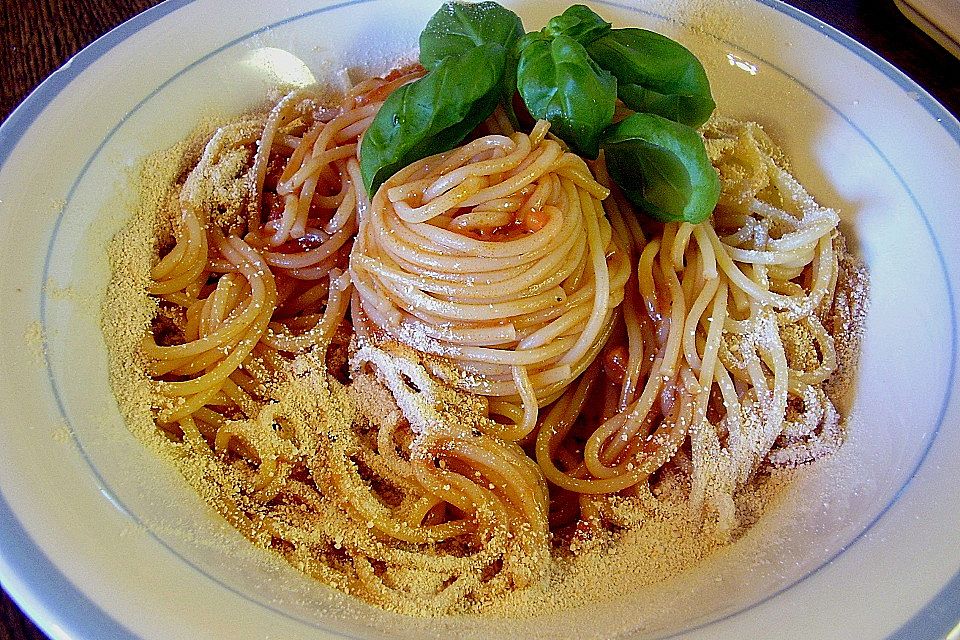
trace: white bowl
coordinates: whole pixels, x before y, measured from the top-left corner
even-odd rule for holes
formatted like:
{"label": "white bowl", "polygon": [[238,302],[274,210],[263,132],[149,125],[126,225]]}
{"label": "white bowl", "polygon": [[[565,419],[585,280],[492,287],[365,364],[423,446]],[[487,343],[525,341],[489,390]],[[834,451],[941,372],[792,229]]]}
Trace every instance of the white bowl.
{"label": "white bowl", "polygon": [[[349,65],[379,70],[411,50],[438,0],[169,1],[102,37],[45,82],[0,128],[0,253],[7,261],[0,274],[0,580],[18,602],[53,638],[300,638],[412,636],[549,637],[831,638],[942,637],[960,616],[960,417],[956,401],[958,257],[960,253],[960,124],[927,94],[880,58],[838,32],[775,0],[591,2],[594,8],[618,26],[644,26],[680,39],[704,60],[721,112],[762,122],[791,157],[798,177],[823,204],[838,208],[871,272],[872,298],[859,383],[853,404],[850,439],[839,454],[803,476],[782,505],[744,538],[688,574],[642,591],[623,584],[623,598],[559,616],[515,621],[465,619],[413,620],[380,611],[315,583],[246,542],[197,497],[171,466],[156,458],[125,428],[108,385],[106,353],[99,325],[100,306],[109,274],[104,245],[136,205],[129,181],[140,159],[179,140],[205,115],[238,113],[262,101],[278,75],[327,77]],[[521,14],[528,29],[536,29],[567,5],[552,1],[506,3]]]}

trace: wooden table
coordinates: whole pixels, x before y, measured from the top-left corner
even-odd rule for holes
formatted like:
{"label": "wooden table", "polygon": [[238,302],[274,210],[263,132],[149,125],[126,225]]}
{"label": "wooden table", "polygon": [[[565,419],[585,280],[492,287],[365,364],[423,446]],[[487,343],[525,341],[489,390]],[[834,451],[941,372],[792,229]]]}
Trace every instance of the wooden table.
{"label": "wooden table", "polygon": [[[2,52],[0,67],[0,120],[4,119],[36,85],[94,39],[127,19],[157,3],[152,0],[0,0],[0,45]],[[846,33],[881,55],[918,82],[954,114],[960,114],[960,63],[901,15],[890,0],[786,0],[791,4],[815,16]],[[4,592],[0,592],[0,640],[44,640],[45,636],[21,613]]]}

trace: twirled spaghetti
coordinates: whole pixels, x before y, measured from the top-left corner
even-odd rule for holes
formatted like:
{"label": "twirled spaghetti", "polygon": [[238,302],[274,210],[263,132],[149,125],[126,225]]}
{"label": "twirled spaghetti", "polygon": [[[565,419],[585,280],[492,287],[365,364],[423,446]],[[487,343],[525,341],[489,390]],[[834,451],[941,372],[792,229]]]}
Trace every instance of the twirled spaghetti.
{"label": "twirled spaghetti", "polygon": [[483,136],[454,151],[414,163],[389,179],[374,197],[351,256],[351,269],[362,315],[392,338],[454,361],[467,374],[458,381],[470,391],[494,398],[491,410],[506,419],[502,436],[515,442],[535,429],[539,407],[553,401],[594,359],[609,334],[616,308],[621,302],[629,268],[624,250],[618,245],[600,202],[610,191],[595,181],[585,163],[546,135],[547,123],[540,121],[531,133]]}
{"label": "twirled spaghetti", "polygon": [[153,324],[136,346],[112,346],[120,356],[140,363],[153,395],[153,418],[197,470],[197,487],[240,531],[322,581],[392,609],[438,613],[481,607],[548,576],[555,558],[629,523],[621,512],[625,500],[642,509],[683,509],[725,536],[736,530],[735,495],[762,469],[802,464],[829,454],[843,442],[835,372],[849,372],[863,310],[864,273],[846,251],[835,211],[818,206],[787,170],[783,156],[757,125],[715,117],[701,129],[709,156],[722,181],[720,204],[704,223],[657,223],[640,217],[609,180],[602,155],[589,165],[551,136],[546,121],[516,132],[500,111],[462,146],[402,168],[369,199],[360,180],[359,142],[385,97],[424,72],[411,67],[361,83],[333,104],[311,88],[292,92],[266,112],[223,126],[209,139],[158,225],[158,254],[147,277]]}

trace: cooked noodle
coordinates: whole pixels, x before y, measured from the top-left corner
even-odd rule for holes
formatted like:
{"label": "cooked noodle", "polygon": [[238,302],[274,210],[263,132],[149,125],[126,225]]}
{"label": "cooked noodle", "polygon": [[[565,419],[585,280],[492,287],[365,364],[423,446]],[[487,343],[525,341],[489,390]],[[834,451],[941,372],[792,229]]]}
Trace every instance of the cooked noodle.
{"label": "cooked noodle", "polygon": [[709,155],[722,180],[722,198],[711,219],[700,224],[644,222],[611,183],[601,157],[589,165],[549,135],[547,122],[515,132],[501,112],[485,124],[486,131],[455,150],[413,163],[392,176],[369,201],[360,181],[358,142],[387,94],[423,73],[417,67],[363,82],[331,108],[312,88],[290,93],[269,112],[219,128],[181,186],[173,236],[152,270],[149,293],[160,305],[153,328],[143,339],[141,354],[159,397],[155,421],[206,470],[216,507],[247,536],[276,550],[304,572],[370,601],[406,612],[411,602],[436,613],[474,607],[544,578],[557,550],[617,523],[610,496],[644,505],[685,503],[713,529],[730,534],[738,525],[733,496],[765,466],[792,466],[815,460],[837,449],[844,434],[827,384],[838,367],[837,333],[836,302],[853,277],[835,211],[818,206],[787,170],[782,155],[757,125],[716,117],[702,128]]}
{"label": "cooked noodle", "polygon": [[[692,464],[690,502],[695,511],[709,506],[723,529],[734,527],[733,497],[765,459],[774,464],[798,464],[826,454],[840,445],[839,415],[820,385],[836,370],[834,342],[822,323],[830,312],[837,275],[837,212],[819,207],[775,158],[779,154],[758,126],[715,117],[704,129],[711,158],[724,180],[723,197],[711,220],[697,225],[670,222],[649,238],[636,236],[638,300],[625,303],[627,345],[624,371],[646,382],[640,387],[624,381],[623,389],[635,388],[606,411],[605,419],[588,437],[581,457],[561,470],[555,462],[586,395],[585,388],[597,384],[594,371],[563,396],[540,425],[536,456],[549,481],[572,492],[588,494],[610,493],[637,486],[672,459],[689,436]],[[789,353],[782,338],[786,331],[803,337]]]}
{"label": "cooked noodle", "polygon": [[506,419],[500,436],[516,442],[535,430],[539,407],[550,403],[589,366],[607,339],[630,267],[600,204],[610,191],[595,181],[584,161],[545,136],[548,123],[540,122],[531,133],[483,136],[454,151],[417,162],[397,173],[378,191],[363,222],[350,262],[360,304],[355,313],[394,339],[455,362],[466,375],[458,379],[464,389],[493,398],[490,410]]}

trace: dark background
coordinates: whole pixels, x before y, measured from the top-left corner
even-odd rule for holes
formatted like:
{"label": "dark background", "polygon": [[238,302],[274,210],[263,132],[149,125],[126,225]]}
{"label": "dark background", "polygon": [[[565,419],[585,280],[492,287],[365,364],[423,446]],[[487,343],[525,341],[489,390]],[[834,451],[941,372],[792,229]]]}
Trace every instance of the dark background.
{"label": "dark background", "polygon": [[[0,120],[4,119],[40,82],[77,52],[102,34],[158,2],[154,0],[0,0]],[[901,15],[891,0],[786,0],[792,5],[832,25],[884,57],[927,90],[955,115],[960,114],[960,61],[953,57]],[[4,592],[0,590],[0,640],[45,640],[45,636],[21,613]]]}

